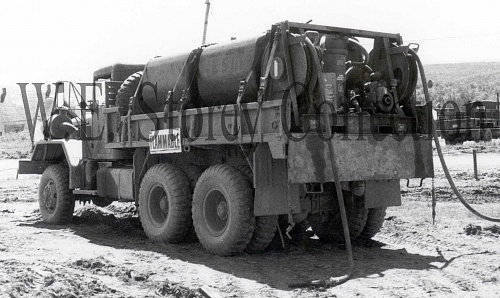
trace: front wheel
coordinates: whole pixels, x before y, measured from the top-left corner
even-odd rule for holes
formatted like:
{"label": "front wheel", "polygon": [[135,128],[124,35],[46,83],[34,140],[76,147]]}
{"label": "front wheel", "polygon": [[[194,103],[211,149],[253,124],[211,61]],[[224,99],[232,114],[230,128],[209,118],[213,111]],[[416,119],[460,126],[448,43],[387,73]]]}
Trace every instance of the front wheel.
{"label": "front wheel", "polygon": [[39,205],[43,220],[48,223],[55,224],[62,224],[70,222],[74,213],[75,202],[69,188],[69,173],[68,169],[60,165],[51,165],[45,169],[42,175],[39,186]]}
{"label": "front wheel", "polygon": [[253,213],[253,192],[251,186],[245,178],[242,173],[230,166],[226,165],[218,165],[208,168],[200,177],[195,188],[193,198],[193,222],[197,236],[200,242],[207,251],[213,254],[224,256],[234,255],[243,251],[248,245],[254,232],[255,220]]}

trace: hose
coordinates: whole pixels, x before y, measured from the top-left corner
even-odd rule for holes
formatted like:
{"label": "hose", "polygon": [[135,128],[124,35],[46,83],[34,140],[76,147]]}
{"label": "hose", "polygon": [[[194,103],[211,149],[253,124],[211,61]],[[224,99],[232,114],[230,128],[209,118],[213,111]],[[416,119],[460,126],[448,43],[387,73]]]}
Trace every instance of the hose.
{"label": "hose", "polygon": [[341,276],[337,277],[330,277],[323,279],[306,281],[294,283],[290,283],[289,286],[291,288],[304,287],[333,287],[341,284],[345,282],[351,278],[353,271],[354,267],[354,263],[351,243],[347,219],[346,209],[345,208],[341,185],[339,178],[338,170],[335,165],[334,158],[335,157],[332,143],[329,140],[328,144],[328,148],[330,152],[330,161],[335,183],[338,202],[339,205],[342,224],[348,259],[349,267],[347,273]]}
{"label": "hose", "polygon": [[[348,256],[349,268],[346,274],[338,277],[330,277],[319,280],[314,280],[292,283],[288,284],[290,288],[305,287],[309,287],[313,286],[318,287],[332,287],[343,283],[350,279],[354,268],[354,264],[351,244],[347,220],[347,216],[338,172],[335,163],[335,155],[333,145],[329,140],[328,145],[331,166],[336,187],[337,196],[341,217],[346,248]],[[500,218],[493,218],[480,213],[467,203],[461,195],[456,187],[447,167],[438,138],[436,130],[435,120],[433,118],[432,132],[433,138],[435,142],[438,155],[447,179],[453,191],[463,205],[470,211],[477,216],[483,219],[494,222],[500,222]],[[426,81],[425,73],[420,59],[414,50],[409,49],[409,53],[414,57],[418,65],[421,76],[425,99],[428,104],[431,102]],[[329,124],[329,117],[326,117],[327,124],[326,127],[328,137],[332,136],[331,126]],[[319,81],[320,85],[319,92],[323,92],[323,88],[324,80],[321,72]]]}
{"label": "hose", "polygon": [[[328,142],[329,160],[333,175],[341,218],[348,259],[349,268],[346,274],[338,277],[330,277],[318,280],[312,280],[288,284],[290,288],[305,287],[333,287],[345,282],[351,278],[354,267],[354,262],[346,212],[340,178],[335,162],[335,154],[332,142],[332,137],[333,135],[328,112],[328,109],[323,109],[326,122],[326,130]],[[321,67],[318,67],[319,87],[320,98],[325,100],[324,87],[325,89],[324,83],[325,81]],[[315,57],[316,62],[319,63],[319,58]]]}
{"label": "hose", "polygon": [[[443,156],[442,149],[439,142],[437,133],[436,128],[436,122],[433,118],[432,133],[433,137],[436,147],[437,152],[446,177],[454,193],[462,204],[471,212],[480,218],[490,221],[495,222],[500,222],[500,218],[496,218],[485,215],[476,210],[468,203],[465,200],[460,193],[455,185],[453,180],[451,176]],[[424,93],[425,99],[427,104],[431,104],[431,101],[428,88],[424,70],[420,59],[415,51],[409,48],[409,53],[414,57],[418,65],[419,70],[421,77]]]}

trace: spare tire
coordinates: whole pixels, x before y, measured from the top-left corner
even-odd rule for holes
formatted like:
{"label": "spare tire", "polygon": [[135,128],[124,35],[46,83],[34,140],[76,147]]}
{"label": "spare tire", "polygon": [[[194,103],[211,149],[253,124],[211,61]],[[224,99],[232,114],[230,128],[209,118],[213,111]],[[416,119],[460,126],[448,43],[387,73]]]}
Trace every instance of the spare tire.
{"label": "spare tire", "polygon": [[117,92],[116,99],[116,105],[118,108],[121,115],[126,115],[128,111],[130,102],[130,98],[134,95],[138,87],[144,71],[139,71],[129,76],[121,85]]}

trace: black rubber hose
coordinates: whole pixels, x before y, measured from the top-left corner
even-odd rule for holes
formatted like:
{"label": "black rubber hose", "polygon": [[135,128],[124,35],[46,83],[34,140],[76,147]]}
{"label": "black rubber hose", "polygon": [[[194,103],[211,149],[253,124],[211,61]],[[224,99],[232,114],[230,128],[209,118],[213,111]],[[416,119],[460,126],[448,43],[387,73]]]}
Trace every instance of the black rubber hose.
{"label": "black rubber hose", "polygon": [[293,288],[302,287],[333,287],[343,283],[350,279],[352,275],[354,267],[354,263],[351,243],[346,212],[340,180],[338,170],[335,165],[334,158],[335,158],[333,146],[330,139],[328,142],[328,146],[330,153],[330,161],[336,187],[336,190],[341,217],[344,236],[348,258],[349,268],[346,274],[338,277],[330,277],[323,279],[317,280],[313,280],[289,284],[289,287]]}
{"label": "black rubber hose", "polygon": [[[348,258],[349,268],[346,274],[338,277],[329,277],[324,279],[307,281],[289,284],[289,287],[293,288],[302,287],[333,287],[345,282],[351,278],[354,267],[354,263],[351,243],[346,212],[343,195],[338,169],[335,162],[335,155],[334,148],[332,143],[333,139],[333,135],[328,112],[326,108],[323,111],[326,123],[327,140],[330,160],[329,160],[332,171],[336,189],[337,198],[340,210],[344,237],[345,241]],[[325,81],[320,67],[318,67],[319,73],[318,78],[320,97],[325,100],[324,92],[325,88],[324,83]],[[319,64],[319,59],[315,62]]]}
{"label": "black rubber hose", "polygon": [[[433,118],[432,132],[433,138],[435,142],[437,152],[444,171],[446,177],[453,191],[462,204],[471,212],[480,218],[490,221],[495,222],[500,222],[500,218],[496,218],[492,217],[482,214],[476,210],[468,203],[465,200],[460,193],[455,185],[453,180],[450,174],[443,155],[436,130],[436,122]],[[428,88],[424,70],[420,59],[415,51],[409,48],[409,53],[414,57],[418,65],[419,71],[421,76],[425,99],[427,104],[431,104],[431,101]]]}

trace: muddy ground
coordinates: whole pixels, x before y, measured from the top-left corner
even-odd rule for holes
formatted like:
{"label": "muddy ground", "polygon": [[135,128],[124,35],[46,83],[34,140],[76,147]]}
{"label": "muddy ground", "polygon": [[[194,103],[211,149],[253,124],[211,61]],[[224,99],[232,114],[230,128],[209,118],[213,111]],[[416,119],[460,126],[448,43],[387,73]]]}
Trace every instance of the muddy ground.
{"label": "muddy ground", "polygon": [[[381,297],[420,297],[433,296],[500,297],[500,225],[478,219],[469,213],[454,197],[444,178],[443,172],[436,160],[435,192],[437,199],[435,224],[432,224],[431,179],[425,180],[422,187],[418,187],[418,181],[411,181],[409,188],[402,180],[403,206],[389,208],[383,230],[371,241],[354,243],[355,271],[351,280],[335,288],[289,289],[288,283],[344,274],[347,268],[345,247],[322,244],[313,239],[293,244],[286,250],[274,249],[255,255],[244,254],[225,258],[210,255],[196,242],[178,245],[154,244],[146,238],[131,204],[117,203],[105,208],[77,205],[72,224],[64,226],[46,225],[38,212],[37,191],[39,175],[23,175],[16,179],[16,160],[0,160],[0,297],[204,297]],[[478,146],[479,180],[475,180],[472,165],[471,146],[446,147],[446,156],[458,186],[473,206],[490,215],[500,216],[500,155],[499,144]]]}

